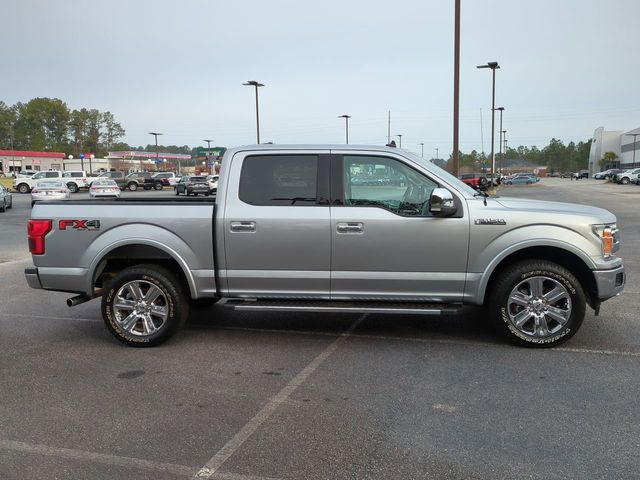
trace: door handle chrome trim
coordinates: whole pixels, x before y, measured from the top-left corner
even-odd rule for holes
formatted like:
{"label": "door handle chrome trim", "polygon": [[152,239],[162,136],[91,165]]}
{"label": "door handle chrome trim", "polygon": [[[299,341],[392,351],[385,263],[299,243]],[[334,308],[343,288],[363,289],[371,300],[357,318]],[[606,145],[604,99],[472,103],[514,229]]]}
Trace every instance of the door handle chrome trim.
{"label": "door handle chrome trim", "polygon": [[364,233],[364,227],[363,223],[359,222],[338,222],[336,226],[337,233],[342,234],[360,234]]}
{"label": "door handle chrome trim", "polygon": [[247,232],[251,233],[256,231],[256,221],[237,221],[230,223],[230,231],[238,233],[239,232]]}

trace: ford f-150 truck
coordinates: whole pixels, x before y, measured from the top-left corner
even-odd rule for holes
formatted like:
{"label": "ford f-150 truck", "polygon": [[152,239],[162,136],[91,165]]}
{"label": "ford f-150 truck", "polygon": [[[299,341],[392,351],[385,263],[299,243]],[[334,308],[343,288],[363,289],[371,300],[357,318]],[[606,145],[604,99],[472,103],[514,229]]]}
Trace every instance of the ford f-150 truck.
{"label": "ford f-150 truck", "polygon": [[[606,210],[588,206],[500,197],[487,198],[437,166],[403,150],[385,147],[256,145],[231,149],[224,156],[216,201],[203,198],[132,199],[35,203],[27,230],[34,266],[25,270],[28,285],[35,288],[76,293],[67,302],[69,307],[101,296],[104,322],[115,338],[131,346],[155,346],[170,337],[187,318],[191,304],[222,302],[233,309],[260,311],[369,312],[391,314],[452,314],[464,305],[483,305],[500,330],[512,341],[526,346],[553,346],[568,340],[581,326],[587,305],[599,312],[601,302],[622,292],[625,280],[615,216]],[[387,177],[397,181],[365,184],[353,180],[364,176]]]}

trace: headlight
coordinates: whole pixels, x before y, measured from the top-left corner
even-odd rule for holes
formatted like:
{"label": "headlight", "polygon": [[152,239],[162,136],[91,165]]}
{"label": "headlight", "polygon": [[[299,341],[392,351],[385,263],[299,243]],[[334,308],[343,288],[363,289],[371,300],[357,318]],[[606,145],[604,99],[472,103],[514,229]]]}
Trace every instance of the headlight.
{"label": "headlight", "polygon": [[608,258],[619,249],[619,233],[616,224],[607,224],[605,225],[593,225],[592,228],[595,235],[600,239],[601,243],[602,254],[604,258]]}

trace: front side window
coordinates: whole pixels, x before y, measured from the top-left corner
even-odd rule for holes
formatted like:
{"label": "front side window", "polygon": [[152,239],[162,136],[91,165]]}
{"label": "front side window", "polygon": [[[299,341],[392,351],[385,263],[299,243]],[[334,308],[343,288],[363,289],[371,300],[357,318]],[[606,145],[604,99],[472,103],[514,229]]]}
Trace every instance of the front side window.
{"label": "front side window", "polygon": [[344,155],[343,167],[344,201],[346,206],[373,206],[385,209],[402,216],[429,216],[428,206],[431,193],[433,189],[439,187],[437,183],[399,161],[391,158],[384,157]]}
{"label": "front side window", "polygon": [[41,172],[36,174],[35,174],[33,178],[36,179],[44,178],[46,173],[47,172]]}
{"label": "front side window", "polygon": [[252,156],[245,158],[240,177],[239,198],[246,203],[258,206],[307,206],[316,204],[317,190],[318,155],[264,155],[262,156]]}

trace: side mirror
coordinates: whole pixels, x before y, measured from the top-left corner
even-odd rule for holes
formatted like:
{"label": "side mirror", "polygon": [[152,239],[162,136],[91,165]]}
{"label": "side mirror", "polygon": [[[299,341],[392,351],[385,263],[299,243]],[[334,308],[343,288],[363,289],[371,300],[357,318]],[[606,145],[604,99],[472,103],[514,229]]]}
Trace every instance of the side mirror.
{"label": "side mirror", "polygon": [[439,216],[451,216],[455,214],[457,210],[452,193],[447,188],[435,188],[430,195],[429,204],[429,212],[434,215]]}

